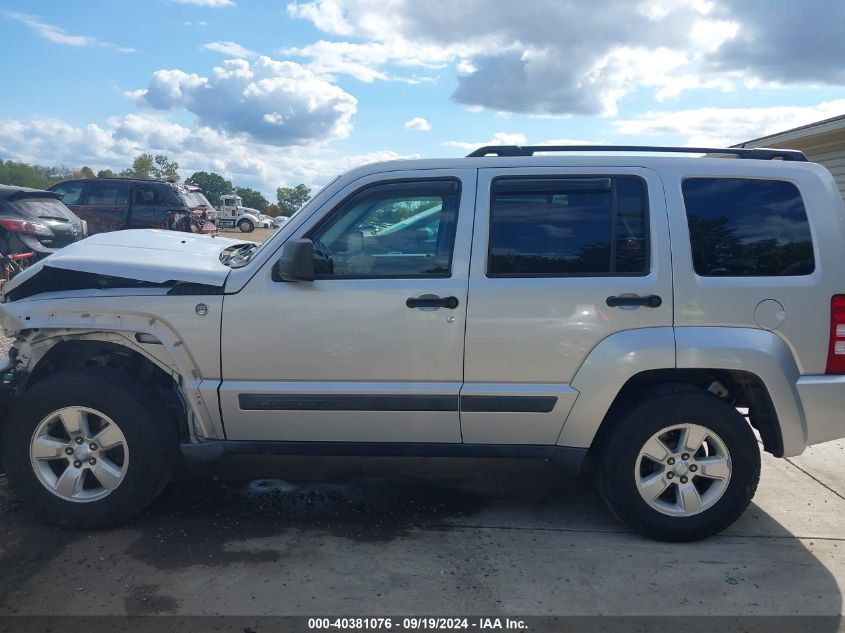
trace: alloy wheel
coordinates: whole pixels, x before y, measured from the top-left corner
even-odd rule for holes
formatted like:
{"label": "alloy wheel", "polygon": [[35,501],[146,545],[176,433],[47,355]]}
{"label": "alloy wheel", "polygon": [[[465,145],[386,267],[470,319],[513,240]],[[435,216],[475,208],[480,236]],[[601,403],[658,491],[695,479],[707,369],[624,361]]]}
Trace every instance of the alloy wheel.
{"label": "alloy wheel", "polygon": [[103,413],[86,407],[73,406],[57,410],[45,417],[37,427],[30,441],[30,461],[37,478],[46,489],[63,500],[75,502],[92,502],[108,496],[121,484],[127,473],[129,462],[129,450],[126,438],[117,424]]}
{"label": "alloy wheel", "polygon": [[713,506],[724,494],[728,487],[732,471],[732,461],[724,441],[710,429],[696,424],[681,424],[665,428],[657,432],[643,445],[636,460],[634,476],[640,496],[653,509],[670,516],[690,516],[703,512]]}

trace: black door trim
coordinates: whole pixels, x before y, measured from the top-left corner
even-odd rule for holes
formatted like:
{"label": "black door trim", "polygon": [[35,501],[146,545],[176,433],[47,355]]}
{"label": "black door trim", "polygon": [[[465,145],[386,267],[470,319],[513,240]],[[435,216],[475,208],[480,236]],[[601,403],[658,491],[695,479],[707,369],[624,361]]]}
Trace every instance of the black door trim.
{"label": "black door trim", "polygon": [[239,406],[241,410],[260,411],[274,410],[305,411],[413,411],[458,412],[458,395],[415,395],[405,394],[399,395],[377,394],[239,394]]}
{"label": "black door trim", "polygon": [[461,411],[466,412],[500,412],[523,413],[548,413],[553,410],[558,400],[557,396],[504,396],[482,395],[462,395],[460,399]]}
{"label": "black door trim", "polygon": [[[458,396],[443,395],[341,394],[239,394],[239,409],[247,411],[409,411],[457,412],[459,404]],[[460,395],[460,411],[471,412],[550,413],[557,403],[557,396],[508,396],[486,395]]]}

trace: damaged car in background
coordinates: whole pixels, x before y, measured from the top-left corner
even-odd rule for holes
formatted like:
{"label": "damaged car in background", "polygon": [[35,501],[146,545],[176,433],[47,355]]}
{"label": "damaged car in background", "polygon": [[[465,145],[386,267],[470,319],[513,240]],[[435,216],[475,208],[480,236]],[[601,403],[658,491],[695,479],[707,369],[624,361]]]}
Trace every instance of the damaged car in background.
{"label": "damaged car in background", "polygon": [[84,238],[87,232],[86,224],[61,202],[61,195],[53,192],[17,186],[0,185],[0,286],[38,260],[52,254],[62,247]]}
{"label": "damaged car in background", "polygon": [[88,223],[90,234],[130,229],[155,228],[191,233],[209,234],[217,232],[217,212],[204,196],[200,187],[166,181],[126,178],[78,178],[63,181],[51,186],[49,190],[62,194],[64,203]]}

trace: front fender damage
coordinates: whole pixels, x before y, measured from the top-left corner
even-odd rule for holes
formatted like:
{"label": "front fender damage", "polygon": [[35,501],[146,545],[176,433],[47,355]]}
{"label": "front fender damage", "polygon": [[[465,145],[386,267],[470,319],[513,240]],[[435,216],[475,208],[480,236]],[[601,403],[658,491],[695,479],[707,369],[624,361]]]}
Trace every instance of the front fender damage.
{"label": "front fender damage", "polygon": [[[0,383],[0,406],[5,413],[13,406],[15,398],[25,391],[31,374],[48,353],[58,344],[69,341],[95,341],[116,344],[142,356],[157,366],[174,380],[183,403],[188,424],[189,440],[216,439],[220,437],[216,420],[211,414],[203,396],[203,378],[194,367],[191,359],[174,333],[161,324],[157,328],[154,320],[144,319],[143,323],[133,323],[132,316],[122,315],[117,321],[124,330],[86,330],[70,328],[42,329],[29,329],[17,331],[8,371],[0,375],[4,382]],[[101,323],[105,315],[97,314]]]}

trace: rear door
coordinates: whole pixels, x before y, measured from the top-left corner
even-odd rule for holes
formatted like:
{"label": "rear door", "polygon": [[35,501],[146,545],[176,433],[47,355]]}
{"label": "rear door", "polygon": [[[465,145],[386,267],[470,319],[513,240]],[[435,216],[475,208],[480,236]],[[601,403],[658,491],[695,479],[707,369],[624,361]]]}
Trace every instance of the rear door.
{"label": "rear door", "polygon": [[672,285],[667,218],[662,185],[656,173],[643,168],[504,168],[479,170],[475,225],[470,276],[465,359],[465,384],[461,392],[461,429],[464,443],[554,444],[577,394],[569,384],[591,350],[603,339],[623,330],[672,325]]}
{"label": "rear door", "polygon": [[87,194],[83,205],[71,207],[78,216],[87,221],[89,234],[113,231],[124,228],[126,224],[129,210],[129,183],[110,179],[88,182]]}
{"label": "rear door", "polygon": [[156,228],[191,232],[191,219],[189,210],[170,187],[166,184],[150,182],[152,183],[137,183],[133,185],[131,198],[132,204],[127,228]]}

